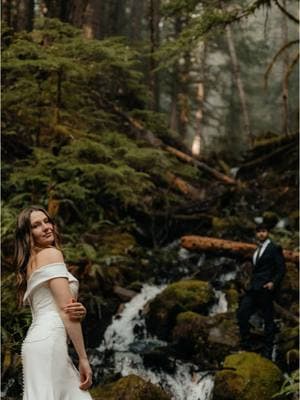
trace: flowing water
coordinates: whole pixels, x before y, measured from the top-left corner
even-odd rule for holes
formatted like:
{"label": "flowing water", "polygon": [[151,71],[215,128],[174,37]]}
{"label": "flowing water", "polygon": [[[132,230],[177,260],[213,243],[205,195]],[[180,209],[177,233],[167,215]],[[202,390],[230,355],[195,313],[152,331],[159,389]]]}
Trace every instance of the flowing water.
{"label": "flowing water", "polygon": [[[159,286],[144,285],[141,292],[125,305],[124,310],[119,314],[115,316],[111,324],[106,330],[103,341],[98,350],[100,354],[111,353],[113,358],[113,369],[115,373],[119,373],[123,376],[134,374],[159,385],[171,394],[173,400],[210,400],[212,397],[212,392],[214,383],[212,374],[205,372],[199,372],[195,365],[174,360],[174,369],[171,373],[160,370],[153,370],[144,366],[141,352],[148,348],[168,346],[166,342],[160,341],[155,338],[151,337],[147,334],[143,313],[143,309],[146,303],[152,299],[166,287],[165,285]],[[210,315],[227,311],[227,303],[224,294],[220,291],[215,291],[217,302],[210,311]]]}

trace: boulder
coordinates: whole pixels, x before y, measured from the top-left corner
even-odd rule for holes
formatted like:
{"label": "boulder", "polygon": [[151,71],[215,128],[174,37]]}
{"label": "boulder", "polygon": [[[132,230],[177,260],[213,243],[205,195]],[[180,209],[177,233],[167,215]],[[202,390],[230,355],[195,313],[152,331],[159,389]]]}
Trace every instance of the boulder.
{"label": "boulder", "polygon": [[171,400],[171,396],[170,396],[159,387],[135,375],[130,375],[120,378],[118,381],[94,388],[90,392],[94,400],[162,400]]}
{"label": "boulder", "polygon": [[278,336],[278,351],[279,359],[282,360],[284,366],[286,366],[289,370],[295,363],[294,359],[299,356],[299,329],[297,325],[293,327],[287,327],[281,330]]}
{"label": "boulder", "polygon": [[214,316],[205,316],[192,312],[187,312],[178,314],[176,326],[173,330],[173,339],[177,345],[178,350],[182,357],[189,357],[195,363],[205,369],[219,368],[221,363],[226,355],[230,352],[236,351],[239,347],[239,334],[237,325],[234,314],[230,313],[219,314]]}
{"label": "boulder", "polygon": [[272,362],[255,353],[245,352],[241,352],[227,356],[224,362],[223,370],[217,372],[215,378],[215,384],[213,394],[213,400],[271,400],[272,396],[280,390],[283,379],[283,375],[280,369]]}
{"label": "boulder", "polygon": [[[299,296],[299,270],[294,263],[286,263],[286,272],[282,282],[280,286],[280,290],[277,296],[277,302],[285,308],[289,308],[294,301],[298,300]],[[295,314],[298,315],[298,312]]]}
{"label": "boulder", "polygon": [[212,303],[214,296],[213,290],[211,286],[208,282],[196,280],[184,280],[171,284],[158,295],[148,304],[146,316],[146,324],[149,332],[164,340],[169,340],[172,329],[175,325],[176,321],[176,317],[180,312],[193,311],[207,314],[209,305]]}

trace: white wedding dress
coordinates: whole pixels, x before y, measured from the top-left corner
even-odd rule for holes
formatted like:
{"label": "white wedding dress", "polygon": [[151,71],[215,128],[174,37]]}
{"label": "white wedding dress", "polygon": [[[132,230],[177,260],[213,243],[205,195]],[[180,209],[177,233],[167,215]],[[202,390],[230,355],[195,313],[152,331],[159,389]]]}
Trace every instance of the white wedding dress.
{"label": "white wedding dress", "polygon": [[30,304],[32,315],[32,323],[23,342],[22,347],[23,377],[24,381],[23,400],[92,400],[90,394],[86,391],[79,389],[80,381],[80,376],[78,371],[72,362],[68,354],[67,343],[67,334],[62,320],[59,314],[57,306],[51,291],[48,285],[48,280],[59,277],[63,277],[68,279],[70,288],[72,294],[76,299],[78,291],[78,281],[67,269],[65,263],[56,263],[43,266],[33,272],[27,283],[27,289],[23,300],[24,304]]}

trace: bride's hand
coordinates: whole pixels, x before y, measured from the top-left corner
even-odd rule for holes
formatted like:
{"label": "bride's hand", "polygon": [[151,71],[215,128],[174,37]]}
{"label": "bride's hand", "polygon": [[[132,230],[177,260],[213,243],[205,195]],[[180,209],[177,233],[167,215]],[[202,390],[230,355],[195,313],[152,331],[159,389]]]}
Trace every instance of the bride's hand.
{"label": "bride's hand", "polygon": [[75,320],[82,321],[85,317],[87,313],[86,309],[83,305],[82,303],[78,302],[74,299],[72,297],[71,303],[67,304],[64,308],[64,311],[68,314],[70,319]]}
{"label": "bride's hand", "polygon": [[83,359],[79,359],[79,366],[80,378],[80,382],[81,382],[79,387],[83,390],[87,390],[92,384],[92,371],[88,361],[89,360],[85,358]]}

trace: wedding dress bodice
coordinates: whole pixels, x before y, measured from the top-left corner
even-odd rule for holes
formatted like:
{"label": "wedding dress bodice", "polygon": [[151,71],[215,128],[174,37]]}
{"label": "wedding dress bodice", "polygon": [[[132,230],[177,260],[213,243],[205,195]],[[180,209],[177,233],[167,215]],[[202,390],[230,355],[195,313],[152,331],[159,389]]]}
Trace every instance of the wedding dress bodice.
{"label": "wedding dress bodice", "polygon": [[59,314],[59,311],[54,298],[49,287],[49,280],[55,278],[67,278],[69,282],[69,287],[72,294],[77,299],[78,289],[78,281],[67,269],[65,263],[53,263],[41,267],[34,271],[28,281],[26,291],[23,300],[24,304],[30,304],[32,315],[32,323],[25,338],[25,342],[33,340],[41,340],[45,338],[45,335],[50,335],[52,328],[60,327],[64,328],[63,322]]}

